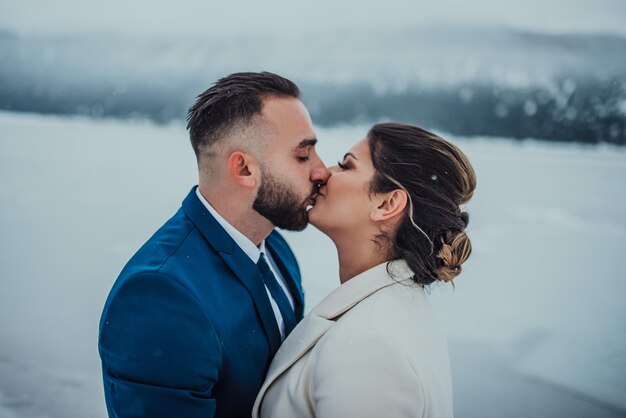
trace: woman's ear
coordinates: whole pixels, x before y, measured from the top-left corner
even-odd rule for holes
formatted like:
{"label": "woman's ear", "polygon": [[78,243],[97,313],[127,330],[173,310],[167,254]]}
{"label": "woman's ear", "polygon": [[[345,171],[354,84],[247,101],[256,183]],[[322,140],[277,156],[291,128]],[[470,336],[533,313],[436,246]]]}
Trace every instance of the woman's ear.
{"label": "woman's ear", "polygon": [[377,194],[375,198],[376,205],[370,214],[370,219],[373,221],[384,221],[395,217],[403,212],[408,202],[408,197],[405,191],[400,189],[397,189],[390,192]]}
{"label": "woman's ear", "polygon": [[234,151],[229,156],[227,162],[227,167],[228,171],[235,181],[245,188],[254,188],[257,184],[257,177],[260,173],[259,167],[255,158],[251,155],[242,151]]}

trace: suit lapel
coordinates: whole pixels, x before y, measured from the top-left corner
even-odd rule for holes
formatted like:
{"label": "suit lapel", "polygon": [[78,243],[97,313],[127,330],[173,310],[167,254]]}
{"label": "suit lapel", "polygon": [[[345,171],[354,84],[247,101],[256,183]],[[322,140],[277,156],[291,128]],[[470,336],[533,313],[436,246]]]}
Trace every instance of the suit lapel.
{"label": "suit lapel", "polygon": [[214,218],[197,197],[194,187],[182,204],[185,213],[192,221],[210,245],[215,249],[237,278],[247,290],[252,299],[257,313],[260,319],[272,353],[276,353],[281,341],[279,328],[263,283],[263,280],[257,267]]}
{"label": "suit lapel", "polygon": [[277,322],[264,286],[263,280],[257,267],[237,245],[235,251],[231,254],[223,252],[219,254],[248,291],[253,300],[257,313],[260,318],[271,348],[271,352],[275,353],[280,345],[281,341],[280,333]]}

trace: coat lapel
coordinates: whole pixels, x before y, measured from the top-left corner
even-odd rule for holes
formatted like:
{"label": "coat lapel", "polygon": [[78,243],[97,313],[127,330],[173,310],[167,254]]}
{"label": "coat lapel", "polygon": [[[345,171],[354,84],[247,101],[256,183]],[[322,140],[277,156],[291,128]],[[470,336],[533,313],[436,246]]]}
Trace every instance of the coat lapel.
{"label": "coat lapel", "polygon": [[232,239],[199,200],[194,187],[182,204],[185,213],[192,221],[207,241],[219,254],[232,271],[236,277],[248,291],[253,301],[257,313],[260,319],[272,353],[276,353],[281,341],[280,332],[259,271],[254,263]]}
{"label": "coat lapel", "polygon": [[300,358],[305,355],[332,326],[335,322],[316,315],[308,314],[296,327],[285,341],[276,354],[268,371],[266,379],[260,390],[255,402],[253,410],[253,417],[258,417],[260,405],[265,393],[272,383],[294,364]]}

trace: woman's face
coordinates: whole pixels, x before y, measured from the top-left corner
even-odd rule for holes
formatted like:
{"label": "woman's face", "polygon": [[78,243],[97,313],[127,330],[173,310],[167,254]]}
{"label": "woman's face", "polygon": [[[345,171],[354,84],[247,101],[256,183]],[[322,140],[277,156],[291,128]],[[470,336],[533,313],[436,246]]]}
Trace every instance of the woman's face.
{"label": "woman's face", "polygon": [[363,139],[355,144],[345,155],[338,165],[330,168],[332,174],[325,185],[320,190],[315,205],[308,213],[309,222],[326,234],[331,236],[335,233],[343,231],[352,231],[356,228],[362,227],[370,222],[369,216],[374,204],[370,197],[370,184],[375,172],[371,158],[367,139]]}

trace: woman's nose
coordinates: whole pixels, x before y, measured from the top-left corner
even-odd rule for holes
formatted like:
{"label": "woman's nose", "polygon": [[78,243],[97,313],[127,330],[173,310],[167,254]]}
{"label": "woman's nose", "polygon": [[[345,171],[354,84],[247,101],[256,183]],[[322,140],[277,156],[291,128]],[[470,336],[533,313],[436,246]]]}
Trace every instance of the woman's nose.
{"label": "woman's nose", "polygon": [[340,170],[339,166],[336,165],[331,167],[328,170],[330,171],[331,175],[336,173],[340,171]]}

